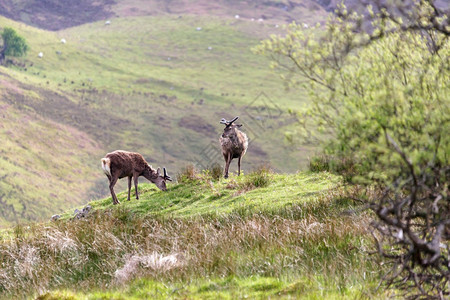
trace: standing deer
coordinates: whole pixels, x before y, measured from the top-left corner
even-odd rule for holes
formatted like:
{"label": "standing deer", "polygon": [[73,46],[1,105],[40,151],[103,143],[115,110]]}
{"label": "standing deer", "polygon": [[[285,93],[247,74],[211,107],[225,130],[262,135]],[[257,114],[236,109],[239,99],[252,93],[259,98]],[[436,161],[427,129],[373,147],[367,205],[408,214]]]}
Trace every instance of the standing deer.
{"label": "standing deer", "polygon": [[130,201],[131,183],[132,177],[134,180],[136,199],[139,199],[138,190],[138,177],[143,176],[157,186],[161,190],[166,191],[166,181],[172,181],[171,177],[167,174],[166,168],[163,168],[164,174],[160,175],[160,168],[154,170],[145,160],[141,154],[119,150],[107,154],[101,160],[102,164],[102,168],[109,180],[110,185],[109,186],[114,205],[119,204],[117,197],[114,192],[114,187],[118,179],[128,177],[128,201]]}
{"label": "standing deer", "polygon": [[240,165],[242,157],[244,156],[247,150],[248,146],[248,140],[247,135],[239,130],[242,125],[232,124],[240,117],[235,117],[233,120],[229,121],[223,118],[220,123],[225,125],[224,131],[219,140],[221,144],[222,148],[222,152],[226,163],[224,173],[224,177],[228,179],[228,174],[229,166],[233,158],[238,158],[238,177],[240,174]]}

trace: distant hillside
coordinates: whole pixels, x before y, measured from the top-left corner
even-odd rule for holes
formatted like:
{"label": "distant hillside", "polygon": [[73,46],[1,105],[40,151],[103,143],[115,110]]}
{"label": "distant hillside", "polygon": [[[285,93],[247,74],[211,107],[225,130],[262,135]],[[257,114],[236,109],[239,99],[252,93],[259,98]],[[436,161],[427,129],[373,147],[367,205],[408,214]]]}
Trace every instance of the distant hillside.
{"label": "distant hillside", "polygon": [[84,199],[89,196],[89,190],[95,180],[96,176],[92,171],[93,167],[91,157],[100,156],[100,145],[85,133],[73,127],[56,122],[36,112],[33,108],[25,103],[40,103],[47,95],[45,90],[37,90],[33,87],[22,84],[0,71],[0,208],[0,226],[4,226],[10,223],[29,220],[42,220],[42,217],[50,215],[56,210],[79,204]]}
{"label": "distant hillside", "polygon": [[0,0],[0,15],[36,27],[54,31],[111,18],[138,16],[174,15],[222,16],[231,17],[238,15],[244,18],[257,20],[262,19],[271,23],[282,22],[282,23],[295,21],[304,22],[311,22],[318,21],[324,18],[325,12],[323,8],[313,0],[294,0],[290,1],[284,0],[262,1],[233,1],[221,0],[217,1],[203,0],[172,0],[168,1],[158,0],[145,1],[141,0],[106,0],[94,1],[90,0],[72,1],[65,0],[61,1],[51,0],[40,1],[22,0],[17,1],[9,0]]}

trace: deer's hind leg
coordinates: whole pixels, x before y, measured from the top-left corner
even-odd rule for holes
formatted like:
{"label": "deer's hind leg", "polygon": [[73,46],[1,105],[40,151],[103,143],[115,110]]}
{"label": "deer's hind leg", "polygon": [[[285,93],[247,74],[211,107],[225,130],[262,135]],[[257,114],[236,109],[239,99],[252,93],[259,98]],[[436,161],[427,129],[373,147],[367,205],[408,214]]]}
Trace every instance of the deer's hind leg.
{"label": "deer's hind leg", "polygon": [[120,204],[120,203],[117,198],[114,191],[114,187],[117,182],[118,178],[118,176],[111,176],[109,188],[110,188],[111,195],[113,200],[113,205]]}
{"label": "deer's hind leg", "polygon": [[231,162],[232,159],[231,154],[231,153],[226,154],[228,155],[224,154],[224,157],[226,162],[224,174],[224,178],[228,178],[229,166]]}

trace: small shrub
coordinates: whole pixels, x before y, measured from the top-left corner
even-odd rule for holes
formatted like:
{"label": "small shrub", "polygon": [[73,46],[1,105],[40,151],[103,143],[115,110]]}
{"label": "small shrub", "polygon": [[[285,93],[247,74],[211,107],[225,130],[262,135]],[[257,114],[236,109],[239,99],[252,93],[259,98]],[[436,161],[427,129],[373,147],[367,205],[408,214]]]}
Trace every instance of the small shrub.
{"label": "small shrub", "polygon": [[197,179],[198,179],[204,182],[213,181],[218,181],[222,175],[222,167],[217,163],[213,163],[215,164],[210,165],[205,169],[204,169],[198,174]]}
{"label": "small shrub", "polygon": [[229,190],[237,189],[239,186],[238,181],[237,183],[236,179],[232,178],[230,178],[226,186],[226,189],[231,189]]}
{"label": "small shrub", "polygon": [[268,186],[272,180],[273,171],[269,167],[264,165],[265,166],[261,166],[251,173],[249,175],[245,176],[239,187],[240,187],[241,190],[249,190]]}
{"label": "small shrub", "polygon": [[222,174],[222,167],[217,163],[214,164],[208,168],[208,171],[213,181],[217,181],[221,178]]}
{"label": "small shrub", "polygon": [[330,167],[329,162],[330,158],[328,156],[324,155],[318,155],[320,156],[315,156],[310,159],[309,162],[309,170],[313,172],[317,172],[330,171]]}
{"label": "small shrub", "polygon": [[313,172],[323,172],[325,171],[334,173],[343,176],[345,182],[352,182],[352,179],[357,173],[354,159],[346,157],[335,157],[324,154],[315,156],[309,160],[309,170]]}
{"label": "small shrub", "polygon": [[178,173],[176,177],[178,182],[181,183],[197,180],[198,178],[197,176],[198,172],[195,168],[193,164],[188,164]]}

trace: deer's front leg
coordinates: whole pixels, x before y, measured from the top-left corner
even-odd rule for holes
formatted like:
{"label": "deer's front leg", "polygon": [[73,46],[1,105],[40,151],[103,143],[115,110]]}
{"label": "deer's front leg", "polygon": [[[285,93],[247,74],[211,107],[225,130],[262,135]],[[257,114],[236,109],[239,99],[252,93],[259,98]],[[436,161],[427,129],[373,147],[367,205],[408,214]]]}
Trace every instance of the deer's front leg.
{"label": "deer's front leg", "polygon": [[238,177],[240,175],[241,161],[241,156],[239,156],[238,161]]}
{"label": "deer's front leg", "polygon": [[127,200],[130,201],[131,186],[132,176],[129,176],[128,179],[128,196]]}
{"label": "deer's front leg", "polygon": [[231,162],[231,153],[228,153],[228,154],[225,159],[226,159],[226,163],[225,170],[224,178],[228,178],[229,166]]}
{"label": "deer's front leg", "polygon": [[139,200],[138,189],[138,178],[140,176],[136,173],[134,174],[133,174],[135,189],[136,199]]}

